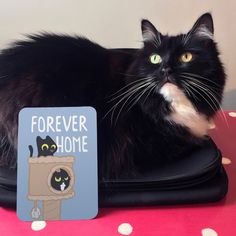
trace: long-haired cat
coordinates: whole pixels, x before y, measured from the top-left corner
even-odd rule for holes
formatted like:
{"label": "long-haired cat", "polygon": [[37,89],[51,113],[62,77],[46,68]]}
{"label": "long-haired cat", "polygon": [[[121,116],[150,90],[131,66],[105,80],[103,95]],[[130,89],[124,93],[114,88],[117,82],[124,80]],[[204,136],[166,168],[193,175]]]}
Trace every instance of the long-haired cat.
{"label": "long-haired cat", "polygon": [[16,162],[17,132],[18,112],[24,107],[73,106],[93,106],[98,112],[98,141],[99,175],[100,179],[134,174],[137,172],[163,162],[167,163],[183,156],[193,149],[198,147],[206,138],[207,130],[212,127],[211,121],[220,106],[225,80],[224,70],[220,60],[218,51],[213,35],[213,22],[210,14],[206,13],[199,18],[189,32],[175,36],[162,35],[147,19],[142,21],[143,48],[135,50],[116,50],[106,49],[84,38],[50,34],[32,35],[26,41],[18,41],[9,48],[2,50],[0,57],[0,105],[1,159],[1,165],[14,166]]}

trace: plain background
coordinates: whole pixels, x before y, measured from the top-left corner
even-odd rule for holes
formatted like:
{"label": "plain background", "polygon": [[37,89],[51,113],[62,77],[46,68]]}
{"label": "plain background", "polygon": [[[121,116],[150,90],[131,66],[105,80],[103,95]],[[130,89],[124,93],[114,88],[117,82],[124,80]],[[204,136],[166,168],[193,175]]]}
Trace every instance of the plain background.
{"label": "plain background", "polygon": [[156,27],[163,33],[175,34],[188,31],[199,16],[204,13],[210,11],[213,15],[215,27],[215,38],[219,45],[221,56],[225,66],[228,77],[225,93],[225,97],[223,105],[224,109],[236,109],[236,66],[235,62],[236,50],[236,26],[235,22],[236,0],[140,0],[4,0],[0,0],[0,48],[6,47],[8,44],[16,39],[24,38],[24,34],[35,33],[45,31],[57,33],[66,33],[71,34],[84,35],[90,39],[95,41],[103,46],[110,48],[125,47],[141,47],[140,19],[145,18],[151,20]]}

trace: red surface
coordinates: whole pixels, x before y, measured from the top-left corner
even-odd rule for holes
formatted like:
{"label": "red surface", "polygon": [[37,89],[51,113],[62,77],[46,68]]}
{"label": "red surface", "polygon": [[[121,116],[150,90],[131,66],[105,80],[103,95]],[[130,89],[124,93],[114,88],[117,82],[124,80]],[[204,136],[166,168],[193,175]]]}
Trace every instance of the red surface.
{"label": "red surface", "polygon": [[[135,236],[139,235],[142,236],[194,236],[200,235],[207,236],[232,236],[236,235],[236,228],[234,224],[236,221],[236,193],[235,189],[236,179],[236,147],[236,117],[230,117],[226,111],[225,116],[227,120],[228,126],[220,114],[216,120],[216,129],[212,130],[211,134],[218,146],[222,151],[224,157],[231,159],[231,164],[225,166],[229,179],[229,191],[227,197],[220,202],[212,204],[188,205],[161,207],[160,206],[144,208],[123,208],[101,209],[97,218],[92,220],[72,221],[46,222],[46,227],[39,231],[32,231],[31,224],[33,223],[23,222],[18,219],[15,212],[0,208],[0,236],[22,235],[26,236],[31,235],[55,235],[59,236],[72,235],[94,235],[105,236],[122,235],[118,230],[118,226],[123,223],[129,223],[133,228],[133,232],[128,235]],[[210,228],[218,234],[202,234],[202,230],[206,228]]]}

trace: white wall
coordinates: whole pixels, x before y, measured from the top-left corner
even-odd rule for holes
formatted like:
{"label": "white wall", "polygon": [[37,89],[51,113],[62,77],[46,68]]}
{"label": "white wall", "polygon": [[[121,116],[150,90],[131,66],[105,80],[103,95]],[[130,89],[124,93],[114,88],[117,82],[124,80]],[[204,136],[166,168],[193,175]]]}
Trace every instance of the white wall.
{"label": "white wall", "polygon": [[226,88],[224,107],[236,109],[236,26],[235,22],[236,18],[236,1],[234,0],[164,0],[4,0],[0,0],[0,49],[15,39],[24,37],[22,35],[41,31],[45,31],[82,34],[106,47],[139,47],[141,39],[140,28],[140,20],[143,18],[149,18],[161,32],[173,34],[188,30],[197,18],[203,13],[208,11],[212,12],[215,24],[215,37],[219,44],[220,50],[222,53],[222,59],[225,64],[228,80]]}

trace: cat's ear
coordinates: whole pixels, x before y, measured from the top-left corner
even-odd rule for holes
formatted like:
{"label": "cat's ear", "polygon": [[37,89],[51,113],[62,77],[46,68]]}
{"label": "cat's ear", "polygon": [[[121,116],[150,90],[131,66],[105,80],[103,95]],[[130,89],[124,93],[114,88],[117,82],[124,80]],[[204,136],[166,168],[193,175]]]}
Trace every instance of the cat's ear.
{"label": "cat's ear", "polygon": [[213,39],[214,29],[213,21],[212,17],[210,13],[206,13],[204,14],[197,19],[199,20],[197,20],[192,28],[189,33],[191,33],[190,32],[199,37],[211,39]]}
{"label": "cat's ear", "polygon": [[143,38],[144,43],[151,42],[156,42],[157,44],[161,44],[160,38],[161,34],[160,34],[152,23],[146,19],[143,19],[141,23],[142,36]]}
{"label": "cat's ear", "polygon": [[48,140],[52,140],[53,139],[49,136],[45,136],[47,137],[44,139]]}
{"label": "cat's ear", "polygon": [[41,141],[43,139],[39,136],[37,136],[36,139],[37,142]]}

